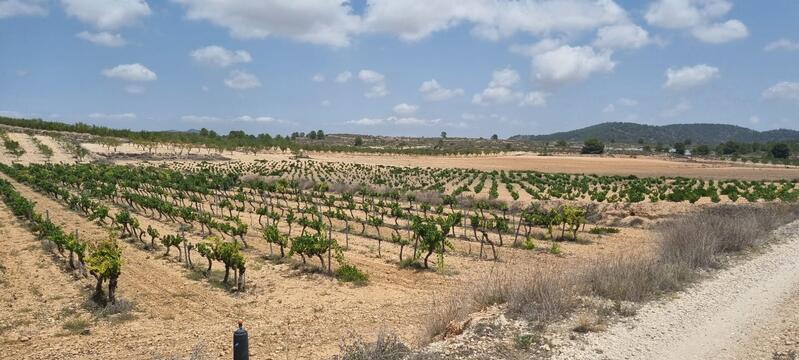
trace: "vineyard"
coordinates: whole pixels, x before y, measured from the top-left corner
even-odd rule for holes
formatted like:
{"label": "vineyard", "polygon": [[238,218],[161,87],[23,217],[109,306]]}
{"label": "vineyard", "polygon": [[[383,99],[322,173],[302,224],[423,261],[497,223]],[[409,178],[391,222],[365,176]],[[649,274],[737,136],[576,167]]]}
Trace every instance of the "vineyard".
{"label": "vineyard", "polygon": [[[264,328],[304,329],[320,339],[318,345],[308,346],[303,333],[279,330],[266,337],[293,345],[264,351],[315,358],[331,353],[345,333],[329,330],[337,316],[322,317],[315,312],[332,312],[348,318],[359,331],[374,332],[374,319],[385,319],[394,328],[409,334],[431,319],[407,315],[431,306],[441,292],[500,267],[531,263],[577,263],[601,254],[613,253],[649,238],[647,225],[664,216],[660,213],[684,212],[721,203],[796,202],[799,191],[796,181],[705,180],[688,178],[583,175],[529,171],[389,166],[301,159],[212,162],[163,162],[159,164],[49,163],[51,157],[63,156],[73,143],[34,135],[21,144],[6,136],[6,152],[16,149],[37,154],[45,163],[0,165],[0,182],[4,203],[30,236],[41,241],[54,266],[79,284],[90,282],[82,296],[99,304],[137,303],[130,321],[148,323],[166,317],[166,323],[176,325],[169,317],[175,301],[199,314],[183,325],[189,334],[196,323],[223,333],[229,316],[243,317]],[[92,314],[96,331],[114,334],[121,325]],[[213,312],[189,299],[197,297],[221,307]],[[300,311],[299,325],[285,309]],[[226,350],[223,339],[212,339],[213,346]],[[370,316],[357,319],[350,317],[361,310]],[[648,222],[625,222],[620,220],[639,217]],[[185,354],[193,344],[186,340],[182,348]]]}

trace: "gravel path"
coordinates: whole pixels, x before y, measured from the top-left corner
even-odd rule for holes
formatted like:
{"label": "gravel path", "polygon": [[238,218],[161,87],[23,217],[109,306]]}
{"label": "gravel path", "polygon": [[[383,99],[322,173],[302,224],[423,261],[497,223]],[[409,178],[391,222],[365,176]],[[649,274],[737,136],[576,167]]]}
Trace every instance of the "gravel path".
{"label": "gravel path", "polygon": [[632,321],[614,324],[605,332],[590,334],[585,338],[585,346],[577,346],[563,349],[556,359],[728,359],[750,358],[752,352],[751,339],[759,334],[767,334],[772,331],[771,325],[780,317],[783,304],[799,291],[799,220],[776,230],[774,236],[781,241],[770,246],[766,252],[717,274],[682,293],[677,294],[674,299],[652,302],[642,307]]}

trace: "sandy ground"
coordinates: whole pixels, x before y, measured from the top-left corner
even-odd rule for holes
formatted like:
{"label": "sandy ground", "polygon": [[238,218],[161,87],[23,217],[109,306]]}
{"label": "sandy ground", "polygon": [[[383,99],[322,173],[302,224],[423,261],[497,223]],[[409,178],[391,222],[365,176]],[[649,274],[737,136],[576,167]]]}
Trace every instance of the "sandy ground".
{"label": "sandy ground", "polygon": [[774,236],[785,240],[772,246],[767,252],[716,274],[712,278],[676,295],[674,299],[649,303],[640,310],[632,322],[614,324],[607,331],[587,335],[584,346],[566,347],[557,359],[728,359],[771,358],[771,354],[787,346],[797,350],[796,339],[789,336],[797,331],[796,295],[799,289],[799,220],[777,230]]}

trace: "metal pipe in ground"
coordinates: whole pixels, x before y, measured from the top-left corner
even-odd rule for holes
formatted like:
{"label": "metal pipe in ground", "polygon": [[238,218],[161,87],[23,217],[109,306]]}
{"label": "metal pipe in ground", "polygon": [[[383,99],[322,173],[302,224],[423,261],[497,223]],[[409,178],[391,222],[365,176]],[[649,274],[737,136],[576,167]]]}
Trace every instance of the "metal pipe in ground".
{"label": "metal pipe in ground", "polygon": [[248,333],[243,327],[243,321],[240,320],[238,323],[238,329],[234,330],[233,341],[233,360],[249,360],[248,337]]}

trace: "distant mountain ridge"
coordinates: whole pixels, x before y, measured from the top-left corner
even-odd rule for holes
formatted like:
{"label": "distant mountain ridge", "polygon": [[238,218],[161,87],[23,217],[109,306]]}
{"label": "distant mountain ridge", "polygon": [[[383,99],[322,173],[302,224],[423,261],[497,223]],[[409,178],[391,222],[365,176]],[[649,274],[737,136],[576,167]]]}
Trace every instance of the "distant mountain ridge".
{"label": "distant mountain ridge", "polygon": [[771,130],[762,132],[735,125],[721,124],[676,124],[659,126],[620,122],[609,122],[570,131],[554,133],[546,135],[513,135],[510,140],[554,141],[561,140],[579,142],[592,138],[596,138],[606,142],[635,143],[642,139],[645,143],[655,143],[672,144],[690,139],[694,144],[702,144],[713,145],[729,141],[744,142],[758,142],[762,143],[784,141],[799,141],[799,131],[786,129]]}

